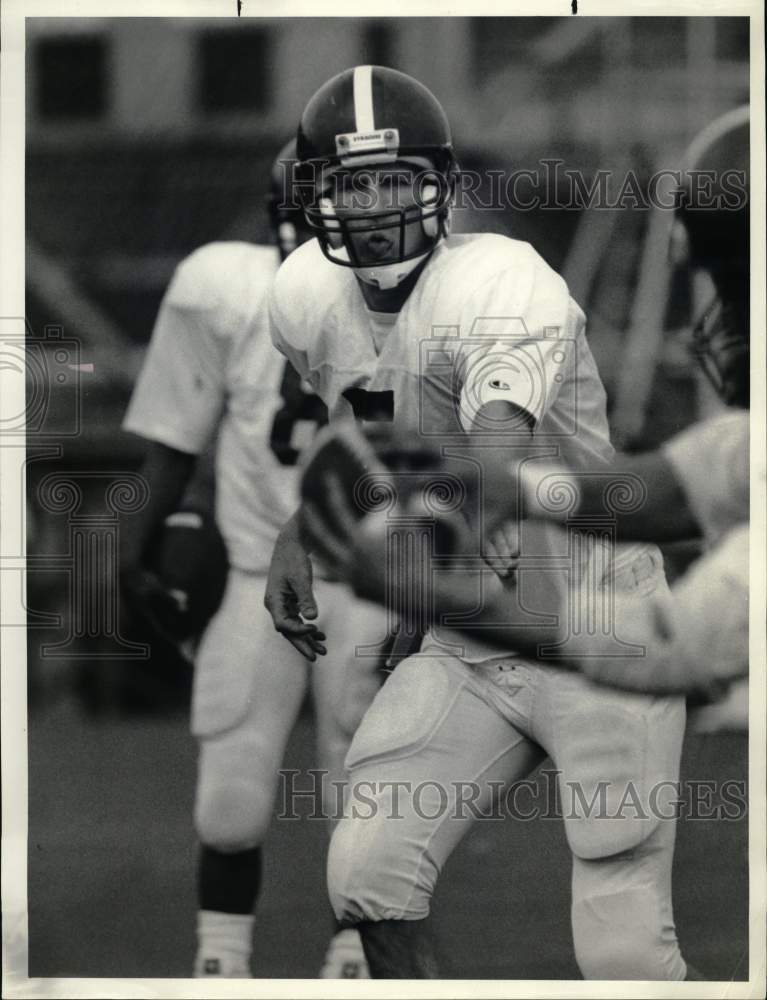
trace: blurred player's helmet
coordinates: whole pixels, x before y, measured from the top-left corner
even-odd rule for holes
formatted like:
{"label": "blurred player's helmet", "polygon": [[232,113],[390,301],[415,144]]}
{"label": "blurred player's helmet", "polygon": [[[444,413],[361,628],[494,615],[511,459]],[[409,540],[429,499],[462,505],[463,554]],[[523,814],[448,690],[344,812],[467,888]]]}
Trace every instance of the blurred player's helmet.
{"label": "blurred player's helmet", "polygon": [[267,205],[271,230],[283,261],[298,246],[312,238],[313,234],[307,227],[302,207],[296,199],[294,184],[294,174],[296,163],[296,141],[292,138],[279,152],[273,163],[270,176],[270,189],[267,199]]}
{"label": "blurred player's helmet", "polygon": [[683,233],[689,265],[708,271],[716,290],[716,296],[694,329],[693,350],[723,401],[728,405],[747,407],[749,402],[749,108],[741,107],[721,116],[704,129],[693,141],[685,156],[682,182],[677,192],[675,229],[677,242]]}
{"label": "blurred player's helmet", "polygon": [[[378,66],[358,66],[340,73],[324,84],[310,100],[300,120],[297,137],[298,164],[296,178],[307,219],[326,257],[334,263],[354,268],[360,278],[382,288],[396,287],[437,245],[449,232],[451,207],[458,170],[453,152],[450,129],[445,113],[432,93],[416,80],[396,70]],[[405,204],[394,201],[383,211],[356,211],[353,221],[338,214],[326,186],[365,167],[375,172],[395,163],[417,169],[414,199]],[[367,259],[360,249],[360,233],[390,232],[390,247],[375,259]],[[413,249],[415,233],[419,239]]]}

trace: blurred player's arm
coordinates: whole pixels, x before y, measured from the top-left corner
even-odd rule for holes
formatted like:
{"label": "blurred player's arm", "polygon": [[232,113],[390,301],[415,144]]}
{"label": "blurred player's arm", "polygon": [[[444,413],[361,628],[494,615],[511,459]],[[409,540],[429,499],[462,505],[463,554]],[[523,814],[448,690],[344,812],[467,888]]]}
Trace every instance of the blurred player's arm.
{"label": "blurred player's arm", "polygon": [[[309,473],[314,475],[314,483],[307,483],[302,512],[302,530],[311,538],[314,549],[333,575],[348,581],[360,598],[398,607],[406,606],[414,593],[430,593],[432,598],[425,606],[434,609],[435,623],[445,614],[464,614],[476,606],[478,569],[469,572],[464,568],[433,573],[432,566],[418,561],[407,567],[404,575],[393,570],[390,556],[386,514],[372,514],[361,518],[353,503],[350,485],[333,466],[320,469],[318,464]],[[493,573],[484,572],[483,611],[474,620],[475,628],[462,629],[469,633],[476,630],[480,638],[536,656],[540,646],[561,639],[562,611],[566,604],[564,577],[555,573],[531,573],[534,593],[526,589],[525,599],[534,603],[536,612],[552,616],[555,624],[531,630],[528,613],[520,606],[517,588]],[[534,527],[528,534],[528,540],[538,551],[548,546],[548,539],[534,537]],[[455,523],[458,556],[463,542],[469,541],[469,531],[460,539],[460,521]],[[540,525],[540,535],[551,530],[549,526]],[[418,573],[426,574],[421,583],[415,578]]]}
{"label": "blurred player's arm", "polygon": [[[716,549],[695,563],[669,594],[664,588],[656,594],[602,592],[581,597],[584,602],[600,598],[610,602],[613,628],[601,633],[573,635],[568,627],[569,583],[558,573],[538,570],[527,574],[523,608],[517,586],[509,586],[492,574],[486,574],[482,611],[474,617],[471,627],[460,625],[461,631],[554,666],[579,670],[596,682],[624,690],[660,695],[685,693],[707,701],[721,697],[730,683],[748,672],[748,528],[744,525],[730,533]],[[324,476],[325,507],[306,501],[303,514],[307,530],[316,541],[317,552],[335,575],[348,580],[359,597],[382,603],[407,601],[414,592],[430,593],[434,625],[450,614],[463,615],[476,604],[476,577],[464,568],[435,572],[418,562],[408,569],[407,579],[393,570],[390,558],[386,516],[370,515],[360,520],[341,477],[331,470]],[[544,550],[558,534],[565,541],[564,530],[543,522],[528,522],[526,532],[536,553]],[[616,655],[616,636],[621,643],[645,648],[641,656]],[[530,626],[529,608],[550,620]],[[428,574],[419,585],[413,574]],[[543,652],[548,647],[557,647],[555,656]]]}
{"label": "blurred player's arm", "polygon": [[670,596],[664,591],[647,599],[628,594],[615,594],[615,631],[622,639],[645,645],[646,653],[641,657],[601,655],[598,645],[586,642],[576,660],[577,667],[594,681],[622,689],[657,694],[687,694],[703,701],[713,701],[723,696],[730,684],[748,674],[749,636],[748,592],[749,533],[747,524],[742,524],[728,533],[717,546],[694,563],[674,585]]}
{"label": "blurred player's arm", "polygon": [[[614,521],[618,540],[666,542],[696,538],[701,535],[701,529],[674,467],[661,450],[636,455],[618,454],[609,466],[593,474],[580,471],[575,475],[566,469],[545,469],[533,463],[518,471],[522,486],[523,504],[527,516],[557,521],[576,516],[610,516]],[[557,483],[568,489],[577,500],[564,514],[553,505],[548,505],[538,487],[545,473],[549,490],[556,490]],[[606,498],[625,489],[627,496],[637,495],[641,498],[636,505],[606,504]]]}
{"label": "blurred player's arm", "polygon": [[[548,470],[577,497],[576,507],[567,514],[598,515],[607,513],[614,517],[619,540],[668,542],[705,537],[718,537],[726,530],[748,519],[750,472],[748,411],[731,411],[692,425],[665,442],[658,450],[634,455],[617,454],[609,468],[592,475],[582,472],[574,474],[564,469]],[[524,467],[506,462],[506,471],[510,483],[517,476],[521,483],[527,515],[549,520],[564,516],[544,504],[539,486],[544,470],[531,463]],[[502,462],[487,478],[487,488],[493,497],[487,502],[501,508],[509,506],[509,485],[504,481]],[[611,492],[616,497],[625,485],[627,496],[637,492],[636,486],[641,484],[642,500],[634,509],[623,509],[617,504],[606,510],[605,497]]]}
{"label": "blurred player's arm", "polygon": [[123,520],[120,538],[120,574],[126,588],[139,592],[153,582],[146,566],[153,542],[166,517],[173,513],[183,496],[198,463],[209,466],[208,481],[212,478],[211,446],[225,408],[226,392],[226,339],[218,334],[217,304],[204,249],[185,259],[178,267],[161,303],[147,352],[123,422],[124,429],[143,438],[147,447],[141,473],[147,482],[149,498],[144,508]]}
{"label": "blurred player's arm", "polygon": [[[488,530],[516,514],[555,522],[578,515],[601,516],[608,514],[614,523],[619,541],[670,542],[720,535],[723,530],[748,518],[750,470],[749,461],[749,418],[746,410],[728,412],[694,424],[665,442],[658,450],[635,454],[616,454],[610,464],[597,470],[572,471],[562,466],[548,466],[542,461],[525,462],[517,449],[511,454],[485,453],[482,482],[484,502],[483,513]],[[576,499],[564,512],[559,505],[546,500],[563,490]],[[621,496],[639,498],[637,503],[620,503]]]}
{"label": "blurred player's arm", "polygon": [[144,565],[149,544],[156,531],[168,515],[176,509],[186,489],[195,467],[196,456],[165,445],[159,442],[149,441],[140,473],[148,485],[148,499],[146,505],[126,522],[120,536],[120,567],[122,574]]}

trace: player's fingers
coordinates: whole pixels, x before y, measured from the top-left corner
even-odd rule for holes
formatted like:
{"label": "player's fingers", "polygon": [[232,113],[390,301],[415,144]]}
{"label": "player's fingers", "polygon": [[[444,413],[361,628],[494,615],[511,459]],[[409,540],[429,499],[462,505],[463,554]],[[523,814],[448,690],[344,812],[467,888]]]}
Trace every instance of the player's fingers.
{"label": "player's fingers", "polygon": [[325,638],[324,634],[315,629],[314,631],[301,636],[295,635],[287,635],[285,636],[291,643],[303,656],[312,662],[316,660],[317,655],[324,656],[327,652],[326,645],[320,640]]}
{"label": "player's fingers", "polygon": [[510,557],[518,559],[521,551],[520,542],[520,532],[518,523],[511,521],[507,521],[501,526],[500,531],[502,534],[509,552]]}
{"label": "player's fingers", "polygon": [[492,539],[486,539],[484,544],[483,557],[487,565],[499,575],[503,575],[505,564],[503,557]]}
{"label": "player's fingers", "polygon": [[493,543],[500,557],[508,561],[513,561],[518,559],[519,555],[519,541],[515,526],[512,524],[507,524],[500,527],[497,531],[493,533]]}
{"label": "player's fingers", "polygon": [[[302,621],[299,602],[296,593],[291,589],[277,595],[276,599],[272,600],[269,607],[275,629],[285,635],[291,634],[300,636],[319,632],[317,626],[312,623]],[[324,640],[324,633],[319,633]]]}
{"label": "player's fingers", "polygon": [[505,579],[510,578],[514,573],[520,556],[518,533],[514,524],[510,523],[496,530],[487,541],[486,546],[492,553],[490,564],[499,576]]}
{"label": "player's fingers", "polygon": [[276,630],[287,636],[301,636],[313,634],[317,631],[315,626],[309,622],[303,622],[297,615],[279,614],[273,615],[273,620]]}
{"label": "player's fingers", "polygon": [[315,619],[318,615],[318,610],[313,592],[310,570],[307,562],[307,567],[302,566],[297,568],[290,582],[295,595],[295,599],[298,610],[303,617],[309,619]]}
{"label": "player's fingers", "polygon": [[320,655],[325,655],[327,652],[327,648],[324,642],[320,641],[317,634],[315,634],[308,637],[308,640],[313,650]]}
{"label": "player's fingers", "polygon": [[485,559],[489,562],[499,559],[499,554],[492,538],[486,538],[484,545],[484,553]]}
{"label": "player's fingers", "polygon": [[284,636],[298,652],[304,657],[311,662],[316,662],[317,654],[309,641],[305,638],[286,635]]}

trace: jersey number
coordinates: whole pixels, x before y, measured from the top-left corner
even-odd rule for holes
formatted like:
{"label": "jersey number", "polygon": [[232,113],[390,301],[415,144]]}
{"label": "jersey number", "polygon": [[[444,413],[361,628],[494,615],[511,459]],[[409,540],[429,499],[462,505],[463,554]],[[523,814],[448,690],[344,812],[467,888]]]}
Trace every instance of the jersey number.
{"label": "jersey number", "polygon": [[[270,439],[271,448],[280,463],[289,466],[295,465],[303,449],[309,442],[318,428],[327,423],[328,416],[325,404],[315,395],[304,390],[299,376],[290,363],[286,362],[280,389],[283,404],[274,417]],[[302,432],[305,439],[301,441]]]}
{"label": "jersey number", "polygon": [[392,390],[376,391],[370,391],[357,387],[352,387],[345,390],[342,395],[351,405],[356,419],[366,421],[392,422],[394,418],[394,394]]}

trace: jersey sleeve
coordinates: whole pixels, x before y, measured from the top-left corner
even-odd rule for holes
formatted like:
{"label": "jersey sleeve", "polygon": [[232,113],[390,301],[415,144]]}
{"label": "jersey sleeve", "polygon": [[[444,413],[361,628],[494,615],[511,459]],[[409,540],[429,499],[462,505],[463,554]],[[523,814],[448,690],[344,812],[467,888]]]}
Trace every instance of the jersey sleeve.
{"label": "jersey sleeve", "polygon": [[290,296],[284,264],[273,285],[268,298],[268,322],[270,335],[273,345],[290,363],[301,378],[316,389],[316,375],[310,368],[307,351],[302,339],[304,333],[302,315],[295,309],[299,297]]}
{"label": "jersey sleeve", "polygon": [[462,318],[461,420],[465,430],[476,429],[479,410],[494,399],[507,401],[523,412],[533,430],[556,400],[568,369],[575,363],[576,341],[585,328],[585,316],[570,297],[565,282],[536,254],[520,275],[505,269],[472,295],[464,308]]}
{"label": "jersey sleeve", "polygon": [[216,336],[216,297],[207,293],[205,275],[195,254],[179,265],[162,301],[147,353],[123,423],[125,429],[148,439],[190,454],[199,454],[214,434],[224,409],[226,394],[226,340]]}
{"label": "jersey sleeve", "polygon": [[693,513],[706,539],[713,543],[733,526],[747,520],[749,515],[749,416],[747,411],[724,413],[711,419],[694,424],[665,443],[662,450],[671,465]]}

